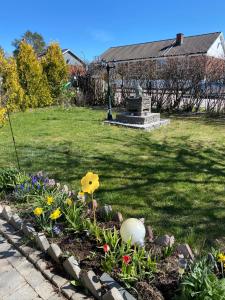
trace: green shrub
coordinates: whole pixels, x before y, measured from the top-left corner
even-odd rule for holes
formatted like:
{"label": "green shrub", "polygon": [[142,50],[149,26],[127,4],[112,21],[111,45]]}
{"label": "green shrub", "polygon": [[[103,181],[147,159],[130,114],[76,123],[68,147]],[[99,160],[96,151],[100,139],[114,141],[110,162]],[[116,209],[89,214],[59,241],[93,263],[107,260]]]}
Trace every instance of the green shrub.
{"label": "green shrub", "polygon": [[16,182],[16,179],[19,173],[18,169],[12,168],[0,168],[0,192],[7,190],[9,190],[13,189]]}
{"label": "green shrub", "polygon": [[205,258],[204,258],[194,264],[190,271],[183,279],[181,284],[182,286],[181,296],[175,299],[184,300],[224,300],[225,298],[225,279],[218,279],[213,272],[212,267]]}

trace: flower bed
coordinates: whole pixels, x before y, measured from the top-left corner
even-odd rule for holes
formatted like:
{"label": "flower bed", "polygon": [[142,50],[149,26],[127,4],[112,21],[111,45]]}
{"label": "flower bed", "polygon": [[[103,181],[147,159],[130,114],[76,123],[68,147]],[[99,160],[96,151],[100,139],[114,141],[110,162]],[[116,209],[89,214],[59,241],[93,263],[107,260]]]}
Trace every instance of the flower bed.
{"label": "flower bed", "polygon": [[[5,193],[5,198],[11,203],[20,202],[23,206],[23,210],[19,210],[19,214],[25,222],[31,224],[35,231],[44,235],[39,234],[36,238],[45,241],[45,235],[52,246],[43,246],[43,250],[47,250],[50,255],[57,264],[67,269],[70,265],[71,257],[74,257],[77,264],[73,274],[71,282],[75,285],[85,285],[95,297],[100,299],[111,288],[105,284],[109,275],[137,299],[174,299],[175,295],[179,299],[225,299],[225,288],[223,282],[223,271],[225,260],[223,253],[213,253],[208,260],[204,258],[194,263],[194,255],[188,245],[174,245],[174,238],[167,235],[154,239],[150,228],[146,226],[146,233],[145,240],[142,240],[143,225],[144,220],[132,219],[130,223],[135,223],[134,227],[130,225],[125,229],[121,214],[112,211],[111,207],[107,205],[99,207],[94,194],[100,185],[98,175],[88,172],[81,180],[80,191],[70,191],[66,185],[62,186],[53,179],[49,179],[41,172],[35,175],[31,176],[15,171],[0,177],[0,186]],[[94,272],[101,281],[99,291],[93,290],[93,286],[87,286],[89,272]],[[137,230],[138,226],[142,230]]]}

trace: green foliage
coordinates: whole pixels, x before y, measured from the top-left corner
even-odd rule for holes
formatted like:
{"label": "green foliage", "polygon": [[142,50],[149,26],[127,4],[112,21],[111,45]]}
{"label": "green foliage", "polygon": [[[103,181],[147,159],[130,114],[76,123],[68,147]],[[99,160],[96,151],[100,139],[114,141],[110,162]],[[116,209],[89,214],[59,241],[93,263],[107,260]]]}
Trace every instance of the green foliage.
{"label": "green foliage", "polygon": [[213,272],[212,267],[205,258],[204,258],[197,262],[196,262],[187,275],[185,275],[182,281],[182,289],[181,296],[176,299],[183,300],[225,300],[225,279],[218,279]]}
{"label": "green foliage", "polygon": [[13,190],[13,188],[16,182],[17,178],[17,177],[19,173],[18,169],[12,168],[0,168],[0,192],[4,190]]}
{"label": "green foliage", "polygon": [[61,86],[66,83],[67,78],[68,76],[68,72],[66,64],[61,50],[58,43],[52,43],[48,48],[46,54],[42,59],[42,63],[44,72],[46,74],[51,93],[52,98],[58,98],[61,94],[62,91]]}
{"label": "green foliage", "polygon": [[20,83],[24,90],[25,94],[26,107],[40,107],[50,105],[52,102],[52,100],[46,76],[43,73],[42,67],[31,45],[27,44],[26,42],[22,41],[19,47],[19,51],[17,57],[17,66]]}
{"label": "green foliage", "polygon": [[83,215],[84,207],[81,203],[77,201],[77,203],[73,203],[70,207],[69,205],[64,208],[64,212],[65,218],[67,222],[67,226],[69,231],[78,232],[80,232],[86,229],[86,222]]}
{"label": "green foliage", "polygon": [[32,46],[36,54],[38,54],[44,50],[46,45],[46,44],[42,35],[36,32],[32,32],[28,30],[28,31],[25,32],[20,39],[15,39],[12,43],[12,44],[16,49],[15,48],[14,53],[15,57],[19,52],[19,49],[21,41],[26,41],[26,43]]}

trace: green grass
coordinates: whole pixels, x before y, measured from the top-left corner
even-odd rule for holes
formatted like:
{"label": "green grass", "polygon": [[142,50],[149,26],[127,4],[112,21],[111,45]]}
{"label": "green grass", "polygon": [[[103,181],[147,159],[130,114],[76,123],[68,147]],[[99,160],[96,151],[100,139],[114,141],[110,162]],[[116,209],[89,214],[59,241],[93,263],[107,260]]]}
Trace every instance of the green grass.
{"label": "green grass", "polygon": [[[102,121],[105,116],[105,112],[98,110],[75,108],[66,110],[58,108],[36,110],[32,112],[17,113],[12,116],[12,121],[20,160],[23,169],[29,172],[33,171],[44,170],[61,182],[68,183],[74,190],[78,190],[80,186],[79,182],[82,176],[89,170],[96,172],[100,175],[101,186],[96,195],[100,202],[112,204],[114,208],[120,211],[128,217],[133,216],[145,218],[147,223],[152,225],[156,234],[169,233],[173,234],[179,239],[187,239],[192,243],[200,244],[205,238],[207,242],[224,237],[225,231],[225,141],[225,121],[220,119],[211,119],[203,117],[173,117],[169,126],[150,132],[144,132],[135,130],[103,125]],[[0,166],[10,166],[15,165],[15,161],[9,128],[7,124],[0,132]]]}

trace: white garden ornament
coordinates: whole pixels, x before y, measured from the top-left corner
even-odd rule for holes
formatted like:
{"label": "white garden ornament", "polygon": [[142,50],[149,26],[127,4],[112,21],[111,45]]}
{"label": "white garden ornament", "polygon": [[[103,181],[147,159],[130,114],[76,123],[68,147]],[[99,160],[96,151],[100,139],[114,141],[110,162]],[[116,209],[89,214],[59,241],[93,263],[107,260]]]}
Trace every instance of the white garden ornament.
{"label": "white garden ornament", "polygon": [[123,241],[126,242],[130,240],[131,238],[131,243],[132,245],[137,244],[143,246],[144,244],[144,240],[146,232],[144,224],[139,220],[135,218],[129,218],[123,222],[120,229],[120,233]]}

